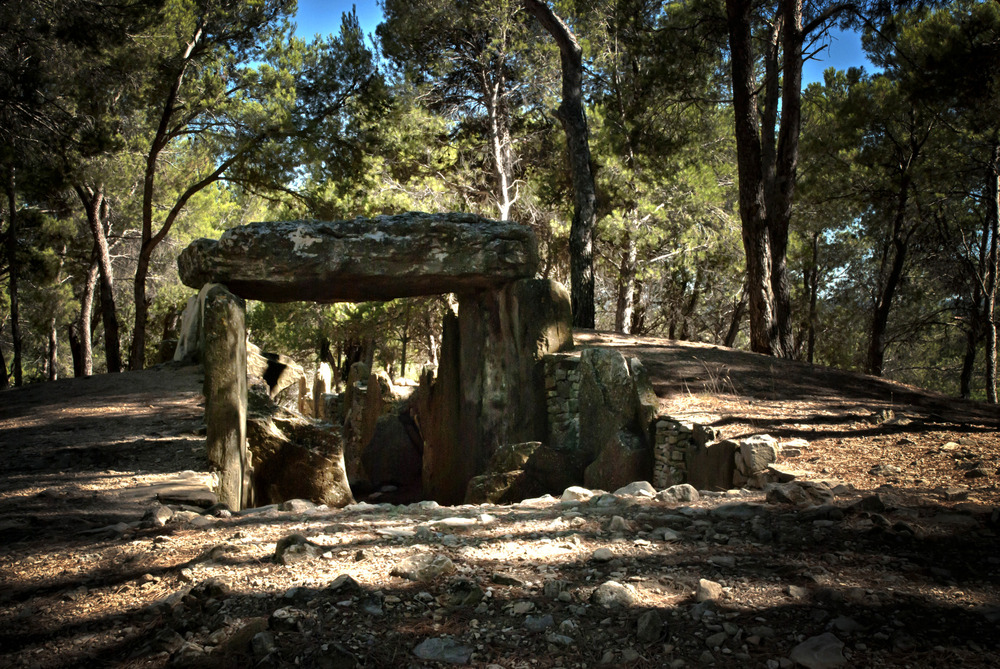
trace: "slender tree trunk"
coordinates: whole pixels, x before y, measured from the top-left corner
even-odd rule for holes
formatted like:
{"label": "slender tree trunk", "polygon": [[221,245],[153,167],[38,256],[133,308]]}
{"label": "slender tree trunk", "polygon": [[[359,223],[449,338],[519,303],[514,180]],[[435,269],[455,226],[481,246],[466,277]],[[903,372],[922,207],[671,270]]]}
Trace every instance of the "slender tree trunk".
{"label": "slender tree trunk", "polygon": [[816,336],[816,330],[818,295],[819,265],[819,232],[814,232],[812,242],[812,258],[810,270],[808,276],[809,311],[808,315],[807,344],[807,360],[810,364],[814,363]]}
{"label": "slender tree trunk", "polygon": [[867,373],[877,376],[883,375],[888,321],[894,296],[902,277],[908,248],[908,244],[904,229],[906,214],[909,198],[910,176],[903,173],[897,198],[897,206],[893,223],[893,237],[891,243],[892,258],[888,276],[877,298],[873,315],[866,369]]}
{"label": "slender tree trunk", "polygon": [[624,334],[631,334],[632,317],[634,309],[635,283],[637,264],[637,249],[633,235],[626,229],[624,244],[624,248],[620,265],[617,289],[617,300],[615,318],[615,331]]}
{"label": "slender tree trunk", "polygon": [[997,343],[996,312],[996,297],[1000,267],[1000,257],[998,257],[998,235],[1000,235],[1000,142],[995,137],[992,149],[990,167],[988,175],[990,197],[988,207],[988,216],[991,229],[991,235],[988,266],[989,280],[987,286],[985,311],[986,357],[986,388],[987,400],[992,403],[997,403]]}
{"label": "slender tree trunk", "polygon": [[77,185],[76,191],[86,210],[88,223],[95,246],[95,255],[100,275],[101,313],[105,334],[105,354],[108,373],[116,373],[122,371],[122,364],[119,329],[113,283],[113,267],[111,263],[109,246],[105,229],[105,222],[108,217],[107,205],[101,185],[93,188]]}
{"label": "slender tree trunk", "polygon": [[546,3],[539,0],[523,0],[525,7],[553,37],[560,49],[562,78],[562,101],[556,113],[565,130],[574,191],[574,211],[570,235],[571,296],[574,327],[593,328],[595,323],[593,247],[596,222],[596,191],[592,169],[587,120],[583,103],[583,73],[582,50],[575,36]]}
{"label": "slender tree trunk", "polygon": [[129,368],[133,370],[140,370],[144,368],[145,362],[146,330],[148,319],[148,312],[151,301],[147,298],[146,287],[146,282],[148,275],[152,248],[147,245],[142,246],[138,259],[133,292],[135,313],[133,337],[130,353],[130,363]]}
{"label": "slender tree trunk", "polygon": [[[0,391],[9,388],[9,373],[7,368],[6,361],[3,351],[2,346],[0,346]],[[0,331],[2,331],[1,327]]]}
{"label": "slender tree trunk", "polygon": [[93,314],[93,303],[95,290],[98,282],[99,270],[98,250],[95,245],[94,257],[88,270],[81,295],[81,304],[80,313],[76,327],[79,345],[79,365],[74,361],[74,375],[86,377],[93,374],[93,356],[92,351],[93,341],[91,325]]}
{"label": "slender tree trunk", "polygon": [[10,304],[10,317],[13,349],[12,366],[14,385],[21,386],[23,381],[22,376],[22,338],[19,319],[19,302],[18,279],[19,267],[16,255],[17,239],[17,221],[15,181],[14,169],[12,167],[7,170],[5,185],[8,208],[8,226],[6,242],[6,249],[8,261],[8,285]]}
{"label": "slender tree trunk", "polygon": [[511,194],[512,186],[511,182],[512,162],[509,118],[504,101],[504,82],[502,76],[498,75],[495,80],[485,70],[478,75],[486,104],[492,154],[497,184],[497,202],[500,220],[509,220],[514,200]]}
{"label": "slender tree trunk", "polygon": [[735,305],[728,330],[724,340],[723,345],[730,348],[734,346],[739,332],[742,319],[746,311],[748,301],[747,292],[743,288],[739,299]]}

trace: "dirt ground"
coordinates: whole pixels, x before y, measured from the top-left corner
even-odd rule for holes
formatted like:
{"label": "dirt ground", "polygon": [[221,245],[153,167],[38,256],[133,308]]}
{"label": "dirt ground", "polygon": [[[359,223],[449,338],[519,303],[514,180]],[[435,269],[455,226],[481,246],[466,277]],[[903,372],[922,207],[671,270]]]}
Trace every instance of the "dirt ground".
{"label": "dirt ground", "polygon": [[[545,498],[511,506],[357,505],[340,510],[299,506],[235,516],[174,504],[171,518],[145,516],[171,495],[196,495],[212,483],[205,458],[199,369],[170,365],[142,372],[40,384],[0,393],[0,667],[434,667],[782,667],[801,666],[904,667],[1000,666],[1000,472],[1000,414],[995,407],[945,398],[888,382],[710,346],[581,332],[579,343],[621,347],[643,360],[653,379],[662,413],[716,427],[725,439],[763,433],[807,441],[778,462],[833,487],[833,502],[805,509],[747,489],[692,500],[601,495],[575,503]],[[402,576],[406,559],[435,557],[444,574],[421,582]],[[299,559],[275,560],[278,541],[295,533],[309,539]],[[623,602],[602,599],[609,590],[621,594]],[[825,640],[826,651],[808,649]]]}

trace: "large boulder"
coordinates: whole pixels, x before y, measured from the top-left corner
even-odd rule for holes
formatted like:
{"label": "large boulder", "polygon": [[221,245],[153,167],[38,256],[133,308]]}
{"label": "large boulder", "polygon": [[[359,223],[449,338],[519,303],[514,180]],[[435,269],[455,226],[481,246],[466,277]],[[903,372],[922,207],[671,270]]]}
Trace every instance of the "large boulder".
{"label": "large boulder", "polygon": [[343,453],[340,436],[336,430],[330,430],[299,414],[288,411],[274,404],[262,386],[250,393],[249,409],[247,423],[247,440],[253,467],[252,481],[253,503],[257,505],[282,502],[291,499],[308,499],[316,503],[338,508],[354,502],[344,465]]}
{"label": "large boulder", "polygon": [[533,276],[538,266],[537,242],[531,228],[508,221],[500,222],[465,213],[413,213],[331,222],[309,221],[260,222],[226,230],[219,240],[198,239],[186,248],[177,260],[183,283],[198,290],[207,282],[225,283],[234,294],[249,299],[274,302],[305,301],[329,302],[346,301],[359,302],[411,296],[469,292],[497,288],[513,280]]}

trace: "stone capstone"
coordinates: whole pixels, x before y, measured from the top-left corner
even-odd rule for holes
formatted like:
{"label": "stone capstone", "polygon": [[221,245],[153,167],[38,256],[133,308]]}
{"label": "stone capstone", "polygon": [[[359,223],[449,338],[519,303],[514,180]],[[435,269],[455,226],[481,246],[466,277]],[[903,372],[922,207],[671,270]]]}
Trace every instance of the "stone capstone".
{"label": "stone capstone", "polygon": [[191,243],[180,255],[177,263],[183,283],[197,289],[210,282],[225,284],[235,294],[248,299],[275,302],[304,301],[324,302],[385,300],[402,297],[496,289],[509,282],[534,275],[538,265],[537,243],[531,228],[507,221],[499,222],[464,213],[433,214],[413,212],[398,215],[330,222],[308,221],[260,222],[229,229],[217,240],[200,239]]}

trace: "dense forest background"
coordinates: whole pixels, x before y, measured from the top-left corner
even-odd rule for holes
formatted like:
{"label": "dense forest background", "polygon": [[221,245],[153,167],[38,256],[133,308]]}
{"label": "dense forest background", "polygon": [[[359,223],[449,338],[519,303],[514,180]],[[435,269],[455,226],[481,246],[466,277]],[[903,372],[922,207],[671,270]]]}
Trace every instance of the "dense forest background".
{"label": "dense forest background", "polygon": [[[0,172],[3,184],[0,319],[0,385],[140,368],[171,358],[181,312],[192,293],[177,280],[176,255],[190,242],[254,220],[351,218],[409,211],[468,211],[531,225],[541,242],[542,274],[573,287],[576,324],[627,333],[721,344],[884,376],[954,395],[996,401],[996,311],[1000,166],[1000,2],[961,0],[951,3],[706,0],[655,2],[647,0],[383,0],[384,21],[373,35],[364,36],[354,14],[345,14],[340,33],[307,41],[293,36],[294,1],[169,0],[105,3],[77,0],[7,0],[0,7]],[[358,305],[250,304],[248,322],[254,342],[310,365],[322,358],[337,364],[361,356],[402,376],[435,361],[447,296]],[[802,85],[802,64],[823,46],[834,27],[859,30],[874,70],[826,71],[825,82]]]}

